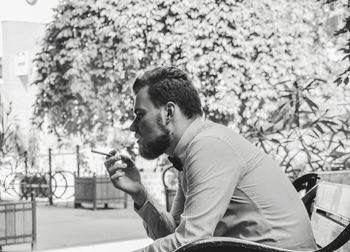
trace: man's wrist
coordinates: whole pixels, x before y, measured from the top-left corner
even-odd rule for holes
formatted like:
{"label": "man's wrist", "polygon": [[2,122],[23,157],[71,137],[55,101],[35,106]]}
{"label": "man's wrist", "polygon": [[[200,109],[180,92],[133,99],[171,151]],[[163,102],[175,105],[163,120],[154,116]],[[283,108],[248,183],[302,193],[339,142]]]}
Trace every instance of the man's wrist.
{"label": "man's wrist", "polygon": [[131,196],[134,201],[136,208],[141,208],[144,204],[147,198],[147,195],[143,187],[141,185],[141,187],[140,191],[136,194]]}

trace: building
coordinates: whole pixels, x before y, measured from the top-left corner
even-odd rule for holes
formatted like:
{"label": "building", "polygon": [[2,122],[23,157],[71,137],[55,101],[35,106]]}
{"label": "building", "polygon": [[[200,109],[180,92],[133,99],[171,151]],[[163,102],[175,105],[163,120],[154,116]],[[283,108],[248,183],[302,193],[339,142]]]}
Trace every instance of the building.
{"label": "building", "polygon": [[41,41],[45,32],[45,24],[41,23],[14,21],[4,21],[0,24],[2,25],[3,39],[2,43],[3,47],[2,66],[2,80],[0,83],[0,100],[5,108],[6,109],[11,102],[12,106],[12,115],[16,117],[21,131],[21,135],[26,139],[32,126],[31,125],[31,120],[33,113],[33,105],[35,101],[36,87],[32,85],[35,78],[35,65],[32,63],[36,53],[40,48]]}

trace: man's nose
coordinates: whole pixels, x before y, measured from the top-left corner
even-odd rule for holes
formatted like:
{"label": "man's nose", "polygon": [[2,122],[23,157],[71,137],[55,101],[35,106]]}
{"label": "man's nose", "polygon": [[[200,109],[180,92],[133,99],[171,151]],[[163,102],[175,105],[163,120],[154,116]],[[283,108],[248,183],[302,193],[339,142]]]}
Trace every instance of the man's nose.
{"label": "man's nose", "polygon": [[130,131],[135,132],[136,132],[137,127],[136,127],[135,123],[135,119],[130,126]]}

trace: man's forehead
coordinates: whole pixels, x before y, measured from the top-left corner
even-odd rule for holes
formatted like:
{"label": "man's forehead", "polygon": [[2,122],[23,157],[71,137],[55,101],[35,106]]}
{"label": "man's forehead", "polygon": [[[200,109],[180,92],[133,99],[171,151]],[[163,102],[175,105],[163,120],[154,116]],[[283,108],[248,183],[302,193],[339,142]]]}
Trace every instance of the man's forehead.
{"label": "man's forehead", "polygon": [[136,95],[134,105],[134,112],[136,112],[139,110],[147,110],[153,108],[154,108],[153,102],[152,102],[148,93],[148,87],[143,87],[145,88],[140,89],[138,93]]}

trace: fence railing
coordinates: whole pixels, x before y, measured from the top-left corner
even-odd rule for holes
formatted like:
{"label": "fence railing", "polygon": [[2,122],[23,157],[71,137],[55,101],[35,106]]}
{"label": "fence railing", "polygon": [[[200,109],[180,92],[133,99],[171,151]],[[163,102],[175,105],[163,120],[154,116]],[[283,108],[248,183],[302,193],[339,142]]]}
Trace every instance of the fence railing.
{"label": "fence railing", "polygon": [[25,199],[29,198],[30,194],[33,193],[38,197],[43,197],[60,199],[61,198],[67,199],[71,198],[74,194],[73,182],[74,176],[72,173],[64,171],[57,171],[51,174],[47,173],[35,173],[33,174],[27,173],[27,175],[20,173],[11,173],[5,176],[3,180],[0,185],[8,195],[16,198]]}

